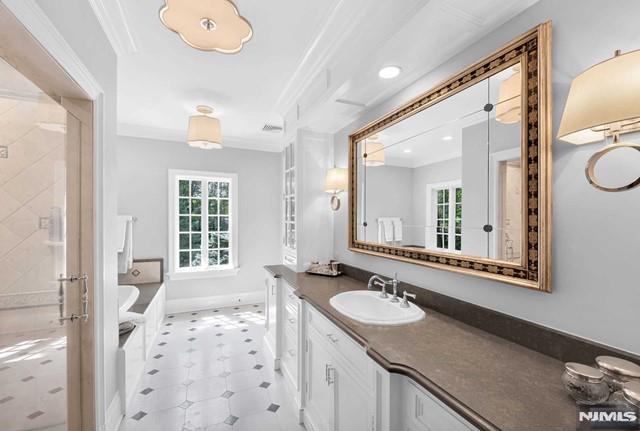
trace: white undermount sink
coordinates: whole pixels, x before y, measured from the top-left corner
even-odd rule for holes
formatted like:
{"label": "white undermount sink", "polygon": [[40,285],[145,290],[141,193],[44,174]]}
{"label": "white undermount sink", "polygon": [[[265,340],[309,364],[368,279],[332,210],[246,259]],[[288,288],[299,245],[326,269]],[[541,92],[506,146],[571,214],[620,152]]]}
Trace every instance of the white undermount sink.
{"label": "white undermount sink", "polygon": [[391,302],[389,298],[381,298],[379,291],[358,290],[340,293],[334,296],[330,299],[330,304],[340,313],[352,319],[365,324],[380,325],[402,325],[418,321],[424,318],[425,312],[413,303],[409,303],[409,307],[405,308],[401,307],[402,299],[398,302]]}
{"label": "white undermount sink", "polygon": [[128,285],[118,285],[118,309],[120,314],[126,312],[136,301],[139,295],[139,290],[136,286]]}

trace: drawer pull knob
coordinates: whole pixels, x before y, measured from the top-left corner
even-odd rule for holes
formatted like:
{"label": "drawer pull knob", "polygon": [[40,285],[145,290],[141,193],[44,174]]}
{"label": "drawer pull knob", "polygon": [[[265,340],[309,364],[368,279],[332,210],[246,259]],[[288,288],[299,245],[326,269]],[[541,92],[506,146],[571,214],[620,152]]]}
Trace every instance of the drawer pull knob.
{"label": "drawer pull knob", "polygon": [[327,334],[326,336],[331,342],[336,343],[340,340],[332,335],[334,334]]}
{"label": "drawer pull knob", "polygon": [[288,321],[293,324],[294,322],[295,324],[295,319],[291,318],[289,318]]}

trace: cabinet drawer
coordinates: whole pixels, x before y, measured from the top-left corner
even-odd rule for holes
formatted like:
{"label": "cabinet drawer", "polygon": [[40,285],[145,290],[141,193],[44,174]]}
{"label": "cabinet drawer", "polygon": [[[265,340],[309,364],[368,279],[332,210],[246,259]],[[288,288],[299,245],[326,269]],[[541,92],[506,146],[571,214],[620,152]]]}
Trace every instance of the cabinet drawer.
{"label": "cabinet drawer", "polygon": [[290,328],[285,328],[283,340],[283,353],[282,358],[285,366],[291,375],[292,382],[293,386],[297,388],[298,370],[298,354],[299,354],[297,333],[293,332]]}
{"label": "cabinet drawer", "polygon": [[358,376],[360,381],[368,386],[372,383],[369,378],[370,362],[367,357],[364,348],[351,339],[348,335],[332,323],[318,311],[310,305],[306,318],[309,328],[316,331],[321,337],[325,339],[338,356],[350,367],[352,372]]}
{"label": "cabinet drawer", "polygon": [[444,429],[454,431],[471,431],[477,429],[465,421],[449,408],[411,380],[405,378],[404,385],[404,401],[406,412],[407,425],[412,424],[415,429],[422,431],[439,431]]}
{"label": "cabinet drawer", "polygon": [[294,308],[289,305],[286,305],[284,314],[285,324],[285,328],[290,330],[297,334],[298,330],[298,312],[297,308]]}
{"label": "cabinet drawer", "polygon": [[285,306],[289,306],[297,311],[299,307],[300,299],[296,296],[294,292],[295,290],[289,285],[285,283],[284,286],[285,286],[284,293],[284,302]]}

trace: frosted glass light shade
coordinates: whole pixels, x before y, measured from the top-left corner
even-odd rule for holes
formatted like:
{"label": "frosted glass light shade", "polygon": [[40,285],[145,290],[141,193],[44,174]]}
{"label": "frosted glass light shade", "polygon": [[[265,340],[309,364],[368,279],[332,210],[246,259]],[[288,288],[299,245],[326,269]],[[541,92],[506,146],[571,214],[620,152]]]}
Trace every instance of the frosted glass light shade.
{"label": "frosted glass light shade", "polygon": [[363,150],[363,164],[368,167],[372,167],[381,166],[385,164],[384,144],[377,142],[367,142],[362,146]]}
{"label": "frosted glass light shade", "polygon": [[329,193],[336,194],[346,190],[348,182],[348,170],[344,168],[332,168],[327,171],[325,182],[325,191]]}
{"label": "frosted glass light shade", "polygon": [[513,75],[502,81],[499,87],[499,101],[496,107],[496,120],[501,123],[506,124],[513,124],[519,122],[521,118],[521,100],[520,96],[521,88],[521,74],[518,69]]}
{"label": "frosted glass light shade", "polygon": [[220,121],[218,119],[204,115],[198,115],[189,117],[188,134],[188,144],[193,147],[205,149],[222,149]]}
{"label": "frosted glass light shade", "polygon": [[640,121],[640,104],[637,99],[640,92],[640,50],[618,55],[610,59],[595,65],[583,72],[574,79],[571,86],[558,133],[558,139],[575,144],[583,144],[603,140],[606,130],[624,130],[623,126]]}

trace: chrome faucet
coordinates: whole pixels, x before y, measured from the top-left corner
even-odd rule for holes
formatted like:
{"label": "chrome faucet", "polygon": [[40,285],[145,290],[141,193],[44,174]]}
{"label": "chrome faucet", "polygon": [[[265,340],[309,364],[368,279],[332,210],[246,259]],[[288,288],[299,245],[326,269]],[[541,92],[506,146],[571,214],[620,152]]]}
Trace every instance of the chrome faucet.
{"label": "chrome faucet", "polygon": [[397,296],[399,282],[397,279],[397,272],[392,280],[385,280],[380,276],[376,274],[372,276],[369,280],[368,285],[368,289],[372,289],[375,284],[381,287],[380,298],[388,298],[388,295],[386,291],[386,286],[391,285],[393,290],[393,294],[391,298],[391,302],[399,302],[398,295]]}
{"label": "chrome faucet", "polygon": [[390,301],[393,302],[399,302],[398,295],[398,288],[399,282],[397,279],[397,273],[395,273],[393,278],[390,282],[392,286],[393,292],[392,297]]}
{"label": "chrome faucet", "polygon": [[368,285],[368,289],[372,289],[374,287],[373,286],[377,285],[381,287],[381,291],[380,296],[382,298],[388,298],[388,295],[386,291],[386,285],[390,282],[388,282],[378,275],[373,275],[369,280]]}
{"label": "chrome faucet", "polygon": [[403,293],[403,300],[401,304],[400,305],[401,308],[408,308],[410,307],[408,298],[410,297],[414,299],[416,299],[417,295],[415,294],[407,293],[409,292],[405,291]]}

